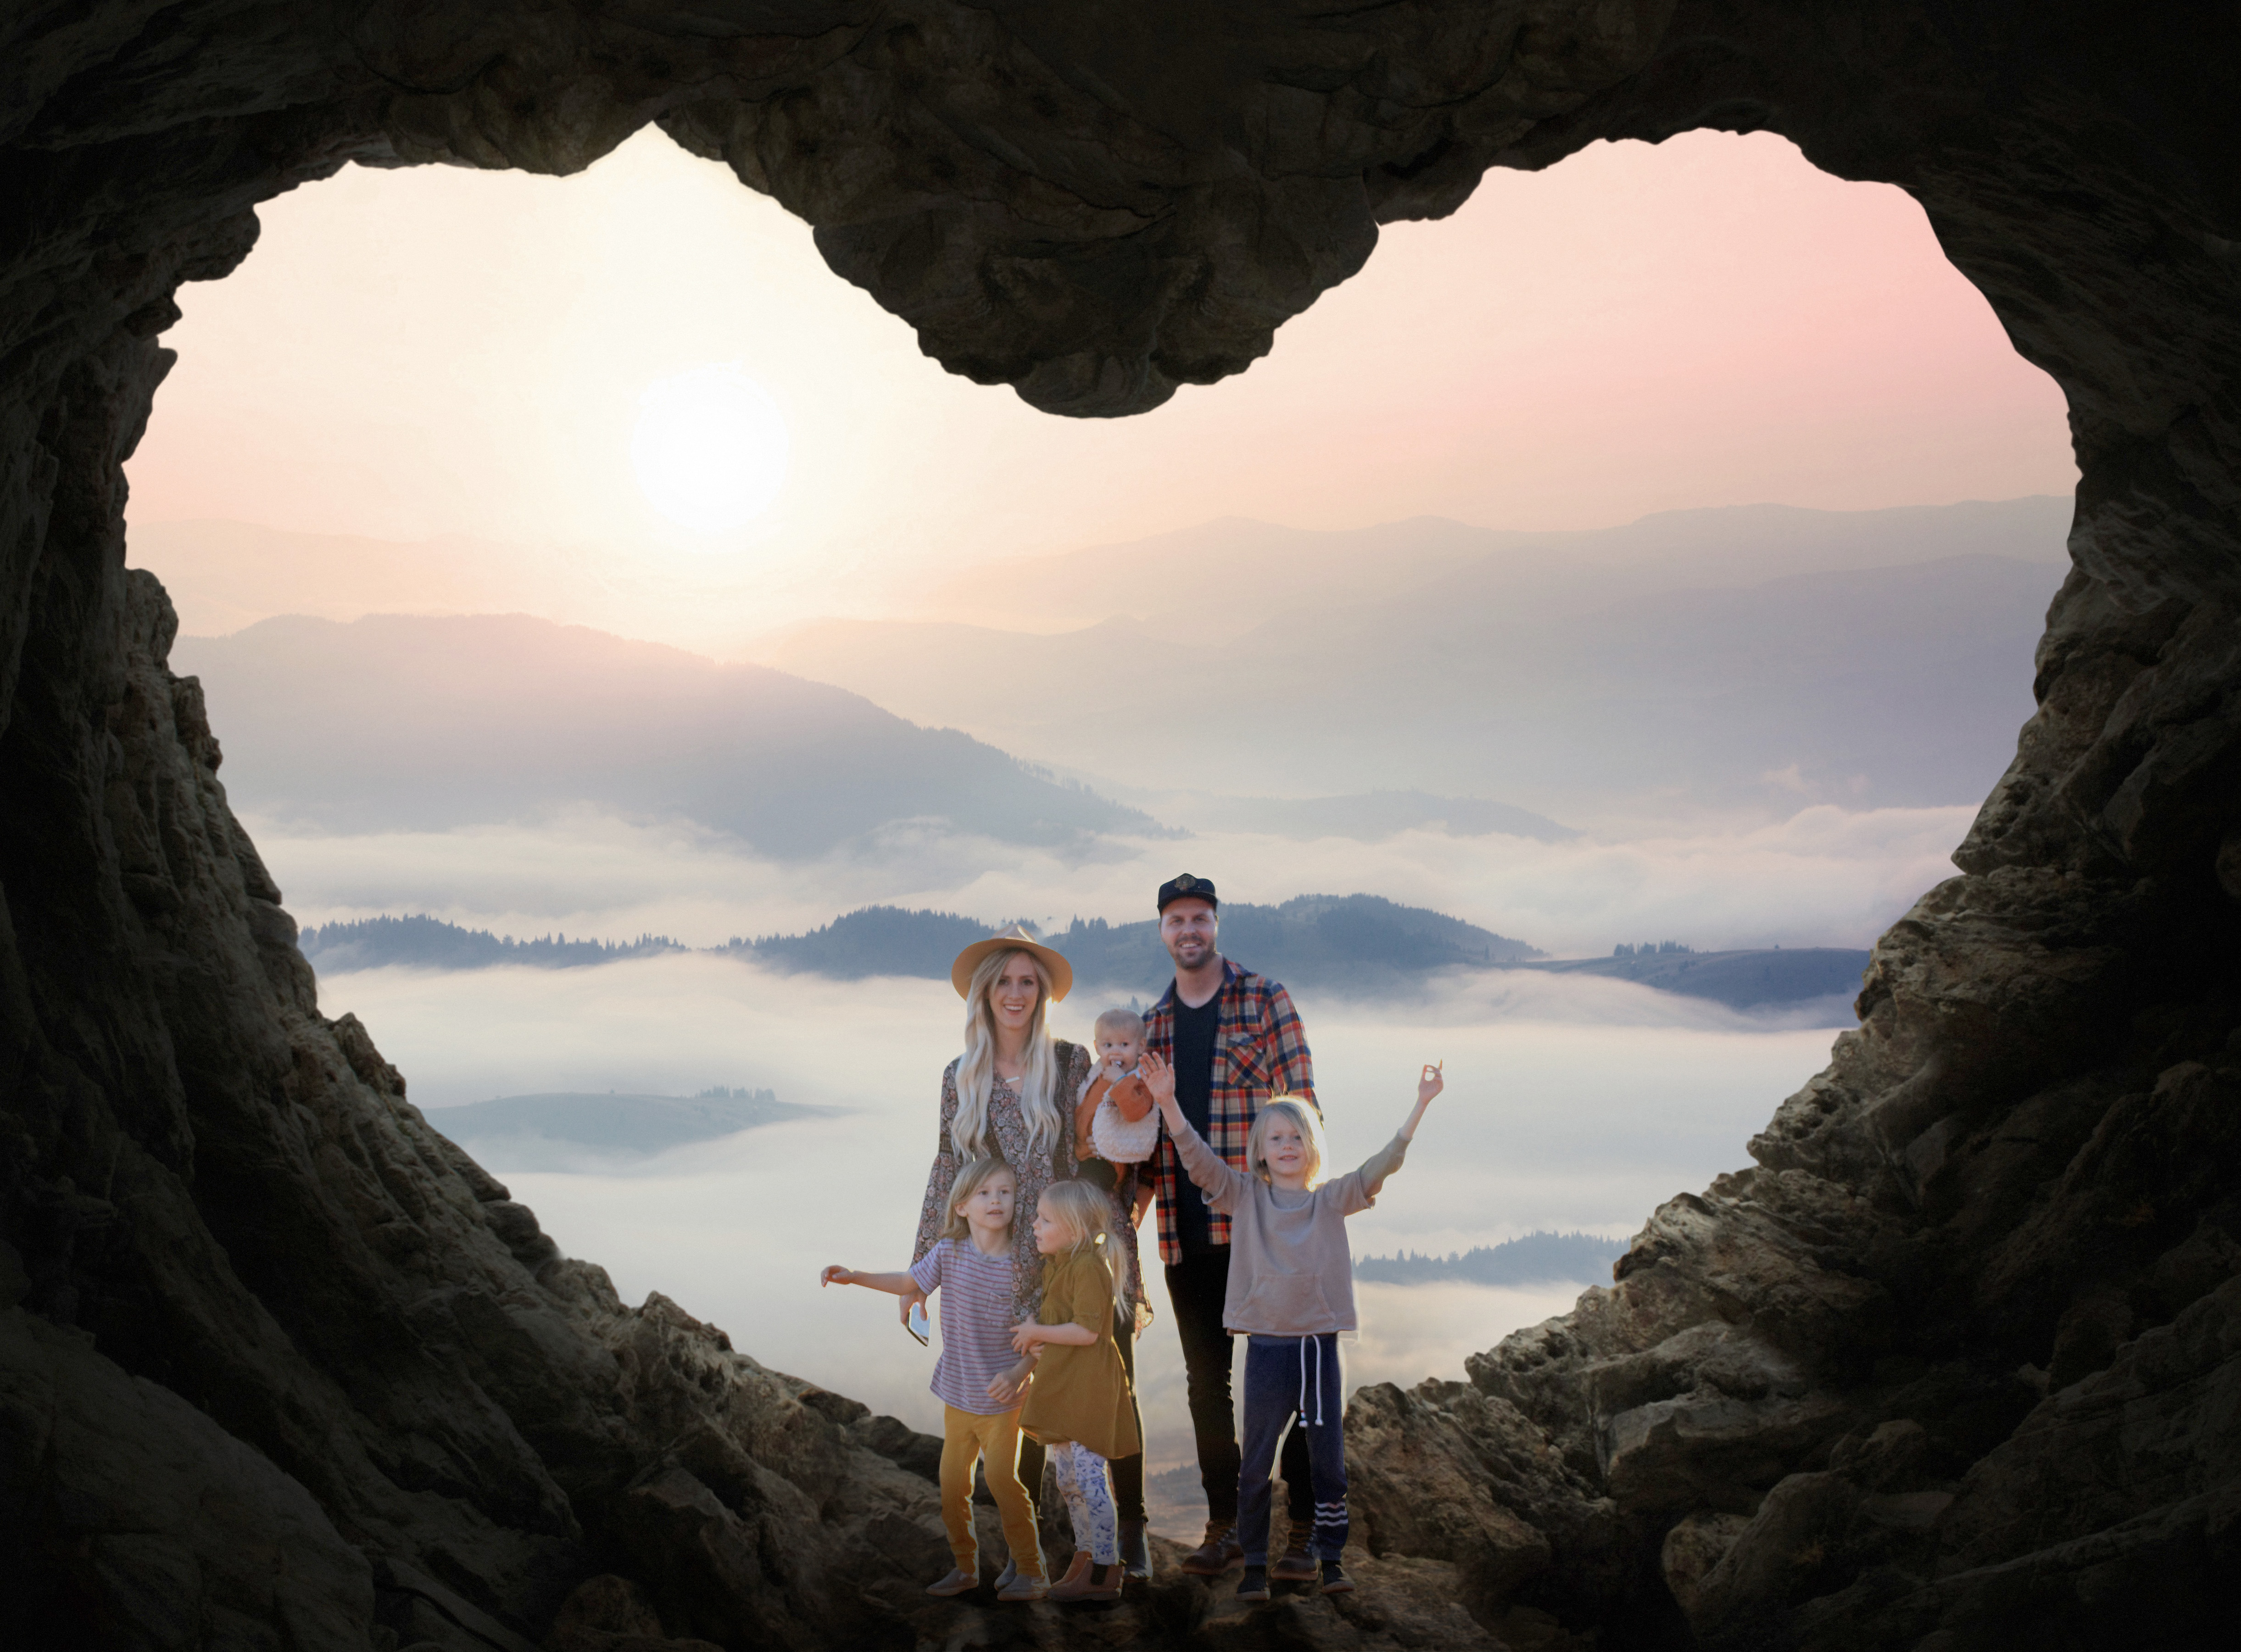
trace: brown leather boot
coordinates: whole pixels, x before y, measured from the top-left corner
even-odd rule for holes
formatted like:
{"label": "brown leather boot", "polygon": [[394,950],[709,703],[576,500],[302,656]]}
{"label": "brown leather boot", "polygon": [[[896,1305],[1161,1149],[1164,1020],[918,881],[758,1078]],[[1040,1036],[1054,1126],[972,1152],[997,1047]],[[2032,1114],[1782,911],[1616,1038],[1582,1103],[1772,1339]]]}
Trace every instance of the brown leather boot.
{"label": "brown leather boot", "polygon": [[1319,1575],[1318,1563],[1309,1550],[1306,1535],[1296,1524],[1289,1535],[1286,1552],[1273,1561],[1268,1574],[1272,1582],[1317,1582]]}
{"label": "brown leather boot", "polygon": [[1181,1569],[1186,1574],[1201,1576],[1218,1576],[1243,1562],[1242,1548],[1234,1534],[1234,1522],[1208,1520],[1204,1542],[1181,1562]]}

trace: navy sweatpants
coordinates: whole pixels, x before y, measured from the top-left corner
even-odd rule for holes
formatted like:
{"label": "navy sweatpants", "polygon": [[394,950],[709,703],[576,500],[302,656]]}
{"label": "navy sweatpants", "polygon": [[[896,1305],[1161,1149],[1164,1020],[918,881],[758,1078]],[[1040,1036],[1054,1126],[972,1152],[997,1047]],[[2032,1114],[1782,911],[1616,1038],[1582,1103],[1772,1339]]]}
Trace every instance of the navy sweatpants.
{"label": "navy sweatpants", "polygon": [[1248,1336],[1244,1374],[1242,1461],[1241,1468],[1239,1535],[1247,1565],[1267,1564],[1274,1465],[1288,1432],[1297,1425],[1306,1441],[1314,1505],[1310,1549],[1320,1559],[1341,1559],[1348,1534],[1343,1435],[1344,1392],[1337,1334],[1298,1338],[1256,1335]]}

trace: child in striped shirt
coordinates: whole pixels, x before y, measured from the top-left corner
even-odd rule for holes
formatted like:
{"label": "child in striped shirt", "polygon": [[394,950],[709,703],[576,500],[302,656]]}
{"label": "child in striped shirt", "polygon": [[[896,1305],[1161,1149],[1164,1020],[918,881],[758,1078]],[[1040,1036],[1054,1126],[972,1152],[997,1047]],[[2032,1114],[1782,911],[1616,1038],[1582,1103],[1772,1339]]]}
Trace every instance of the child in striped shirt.
{"label": "child in striped shirt", "polygon": [[1048,1593],[1032,1507],[1018,1475],[1020,1397],[1034,1361],[1014,1357],[1011,1321],[1014,1267],[1011,1234],[1017,1194],[1015,1173],[999,1157],[984,1157],[966,1167],[954,1180],[943,1238],[908,1271],[870,1274],[835,1265],[822,1269],[819,1285],[853,1284],[900,1296],[916,1289],[939,1294],[942,1346],[930,1387],[945,1405],[944,1445],[940,1468],[940,1505],[954,1560],[954,1568],[927,1591],[937,1596],[960,1595],[979,1586],[979,1562],[972,1508],[975,1461],[981,1462],[1011,1549],[1014,1576],[998,1594],[1000,1601],[1040,1601]]}

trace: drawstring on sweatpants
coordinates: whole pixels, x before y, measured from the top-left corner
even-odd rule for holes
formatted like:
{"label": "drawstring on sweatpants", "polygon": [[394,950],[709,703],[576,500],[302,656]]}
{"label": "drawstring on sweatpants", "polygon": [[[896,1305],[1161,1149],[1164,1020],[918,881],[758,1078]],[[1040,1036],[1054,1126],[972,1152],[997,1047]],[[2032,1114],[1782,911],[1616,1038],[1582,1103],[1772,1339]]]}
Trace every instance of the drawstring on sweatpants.
{"label": "drawstring on sweatpants", "polygon": [[[1301,1362],[1301,1381],[1299,1395],[1298,1414],[1304,1421],[1307,1416],[1308,1348],[1316,1340],[1311,1336],[1302,1336],[1300,1340]],[[1320,1349],[1314,1364],[1315,1413],[1313,1421],[1316,1427],[1323,1425]]]}

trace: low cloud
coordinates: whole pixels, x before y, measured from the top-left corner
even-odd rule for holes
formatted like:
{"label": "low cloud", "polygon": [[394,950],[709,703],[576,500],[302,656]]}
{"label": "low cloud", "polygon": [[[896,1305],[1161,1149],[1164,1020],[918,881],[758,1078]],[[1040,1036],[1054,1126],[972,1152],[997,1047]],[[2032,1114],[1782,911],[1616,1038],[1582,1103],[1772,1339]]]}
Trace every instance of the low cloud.
{"label": "low cloud", "polygon": [[[939,1412],[925,1389],[932,1360],[903,1335],[886,1298],[814,1285],[824,1262],[887,1269],[906,1262],[935,1133],[940,1071],[961,1043],[961,1007],[946,983],[900,979],[846,983],[773,973],[729,958],[673,954],[570,972],[500,967],[458,974],[386,968],[323,980],[324,1013],[358,1012],[440,1129],[444,1106],[539,1090],[688,1093],[716,1084],[772,1087],[780,1100],[846,1109],[832,1117],[783,1121],[603,1173],[565,1174],[491,1164],[568,1253],[603,1263],[630,1301],[658,1289],[725,1328],[755,1357],[932,1428]],[[1419,1064],[1444,1060],[1449,1080],[1405,1167],[1350,1229],[1357,1254],[1464,1249],[1543,1227],[1630,1235],[1656,1204],[1747,1162],[1743,1142],[1828,1056],[1829,1030],[1769,1030],[1710,1005],[1642,1014],[1660,995],[1619,982],[1535,978],[1530,990],[1501,997],[1446,988],[1399,1007],[1302,1001],[1336,1160],[1355,1163],[1380,1146],[1407,1114]],[[1351,1383],[1460,1375],[1464,1354],[1570,1306],[1581,1281],[1521,1291],[1452,1286],[1365,1287],[1362,1339],[1348,1349]],[[1154,1457],[1162,1466],[1189,1455],[1179,1359],[1157,1276],[1141,1374]],[[1058,1031],[1079,1037],[1099,1006],[1086,1000],[1060,1006]]]}
{"label": "low cloud", "polygon": [[1789,945],[1864,946],[1952,868],[1948,856],[1974,813],[1962,807],[1854,811],[1818,805],[1771,823],[1707,821],[1682,831],[1549,842],[1412,830],[1377,842],[1209,833],[1179,840],[1104,837],[1061,849],[1003,845],[926,823],[900,825],[809,861],[774,861],[690,825],[636,823],[581,810],[539,824],[358,835],[311,834],[252,819],[251,830],[301,922],[414,911],[503,933],[629,936],[651,930],[701,946],[737,935],[796,932],[873,902],[949,909],[991,920],[1145,917],[1156,884],[1181,866],[1215,879],[1230,899],[1273,903],[1299,893],[1373,893],[1447,912],[1561,954],[1605,953],[1616,943],[1674,939],[1706,949]]}

